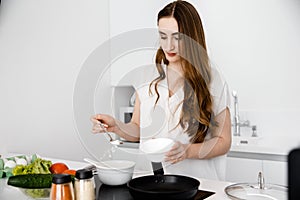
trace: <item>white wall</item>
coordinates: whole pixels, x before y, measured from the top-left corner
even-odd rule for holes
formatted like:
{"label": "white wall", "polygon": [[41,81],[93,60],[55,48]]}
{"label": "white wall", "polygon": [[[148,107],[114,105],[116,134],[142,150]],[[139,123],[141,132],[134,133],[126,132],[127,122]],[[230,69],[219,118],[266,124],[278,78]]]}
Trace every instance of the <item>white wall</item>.
{"label": "white wall", "polygon": [[298,136],[298,128],[300,109],[300,81],[298,77],[300,70],[300,59],[299,61],[300,43],[300,2],[296,0],[266,0],[262,1],[256,0],[241,1],[235,0],[223,1],[219,0],[209,1],[202,0],[200,4],[199,8],[206,26],[208,42],[212,59],[223,71],[231,88],[237,90],[239,98],[239,103],[242,119],[248,119],[258,127],[258,135],[271,138],[278,136],[292,137],[298,140],[300,145],[300,139]]}
{"label": "white wall", "polygon": [[297,94],[300,88],[299,80],[297,78],[300,63],[298,57],[300,49],[300,26],[299,22],[300,14],[300,2],[296,0],[266,0],[262,1],[256,0],[242,1],[232,0],[226,1],[216,0],[214,1],[202,1],[204,6],[200,8],[205,23],[207,28],[207,37],[213,60],[222,68],[223,68],[229,83],[233,87],[239,92],[242,99],[240,103],[241,109],[252,110],[294,110],[295,108],[300,111],[300,95]]}
{"label": "white wall", "polygon": [[[297,131],[298,127],[300,108],[300,81],[298,77],[300,62],[299,58],[300,46],[300,2],[296,0],[263,0],[246,0],[242,1],[236,0],[190,0],[200,13],[205,30],[209,53],[212,63],[218,67],[224,74],[231,88],[238,92],[242,120],[248,119],[258,127],[258,135],[272,137],[281,135],[298,138],[300,142]],[[131,0],[130,7],[126,1],[111,0],[111,34],[115,35],[139,28],[156,28],[156,22],[157,12],[170,1],[147,1]],[[135,5],[133,11],[129,12],[131,5]]]}
{"label": "white wall", "polygon": [[[24,1],[12,0],[3,0],[0,9],[0,133],[0,154],[7,152],[37,153],[42,155],[82,160],[88,153],[81,143],[75,128],[73,109],[73,92],[76,79],[82,64],[92,51],[104,41],[108,39],[109,33],[109,8],[108,1],[88,0],[83,1],[75,0],[28,0]],[[90,123],[85,133],[90,134]]]}

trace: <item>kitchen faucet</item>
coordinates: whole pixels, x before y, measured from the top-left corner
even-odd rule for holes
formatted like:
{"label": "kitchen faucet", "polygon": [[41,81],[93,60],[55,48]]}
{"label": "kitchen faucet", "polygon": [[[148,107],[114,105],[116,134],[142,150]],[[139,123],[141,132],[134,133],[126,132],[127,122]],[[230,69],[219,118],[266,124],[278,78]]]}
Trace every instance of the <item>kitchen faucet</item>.
{"label": "kitchen faucet", "polygon": [[253,132],[252,131],[252,136],[255,137],[257,136],[257,131],[256,133],[257,128],[254,124],[254,126],[250,126],[250,122],[249,120],[243,121],[241,121],[239,116],[238,101],[237,93],[234,89],[232,92],[232,96],[234,97],[234,112],[233,123],[234,131],[233,135],[236,136],[241,136],[240,129],[240,127],[251,127]]}

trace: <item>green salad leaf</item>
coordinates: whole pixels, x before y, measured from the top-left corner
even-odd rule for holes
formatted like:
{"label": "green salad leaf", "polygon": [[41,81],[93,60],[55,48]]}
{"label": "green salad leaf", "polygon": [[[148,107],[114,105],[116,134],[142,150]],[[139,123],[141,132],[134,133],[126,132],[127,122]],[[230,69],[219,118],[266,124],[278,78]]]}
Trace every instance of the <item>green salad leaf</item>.
{"label": "green salad leaf", "polygon": [[3,170],[4,168],[4,163],[3,159],[0,158],[0,170]]}
{"label": "green salad leaf", "polygon": [[10,168],[6,167],[3,171],[4,172],[6,177],[9,177],[13,175],[12,170],[12,168]]}
{"label": "green salad leaf", "polygon": [[25,166],[23,165],[18,165],[12,170],[12,174],[14,175],[29,174],[49,174],[51,173],[50,170],[49,170],[52,164],[52,162],[48,160],[45,160],[40,158],[36,158],[31,164]]}
{"label": "green salad leaf", "polygon": [[39,157],[35,154],[33,154],[31,160],[32,158],[31,162],[33,162]]}

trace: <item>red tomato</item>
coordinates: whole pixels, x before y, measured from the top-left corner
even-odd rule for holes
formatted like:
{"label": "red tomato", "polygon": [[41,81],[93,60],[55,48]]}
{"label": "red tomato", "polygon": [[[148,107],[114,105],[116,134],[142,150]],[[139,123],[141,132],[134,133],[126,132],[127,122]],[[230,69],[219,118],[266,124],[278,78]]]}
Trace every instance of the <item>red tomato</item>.
{"label": "red tomato", "polygon": [[54,165],[53,163],[49,169],[52,174],[60,174],[64,172],[64,171],[69,169],[67,165],[63,163],[54,163]]}
{"label": "red tomato", "polygon": [[68,169],[64,171],[63,174],[69,174],[75,176],[76,172],[77,171],[72,169]]}

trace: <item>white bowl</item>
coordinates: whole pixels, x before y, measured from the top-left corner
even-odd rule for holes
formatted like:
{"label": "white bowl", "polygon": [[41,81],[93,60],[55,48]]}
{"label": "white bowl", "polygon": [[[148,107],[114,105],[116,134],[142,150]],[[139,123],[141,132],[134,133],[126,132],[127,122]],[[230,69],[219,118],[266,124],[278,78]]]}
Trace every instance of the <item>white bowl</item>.
{"label": "white bowl", "polygon": [[171,149],[175,142],[172,139],[168,138],[157,138],[153,139],[150,139],[140,144],[140,148],[143,153],[145,153],[145,154],[150,161],[155,162],[162,162],[164,159],[166,153]]}
{"label": "white bowl", "polygon": [[135,165],[135,162],[131,161],[123,160],[107,160],[109,161],[105,161],[101,162],[101,165],[97,165],[96,167],[97,167],[98,176],[100,180],[103,184],[114,186],[118,185],[122,185],[126,183],[130,180],[132,179],[134,169]]}

